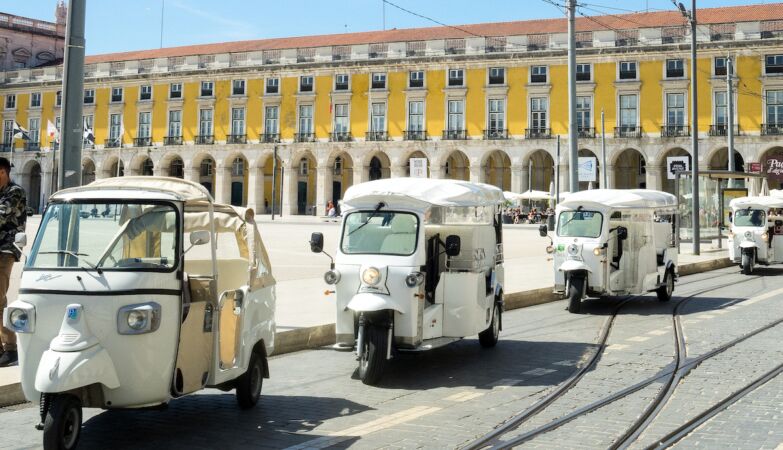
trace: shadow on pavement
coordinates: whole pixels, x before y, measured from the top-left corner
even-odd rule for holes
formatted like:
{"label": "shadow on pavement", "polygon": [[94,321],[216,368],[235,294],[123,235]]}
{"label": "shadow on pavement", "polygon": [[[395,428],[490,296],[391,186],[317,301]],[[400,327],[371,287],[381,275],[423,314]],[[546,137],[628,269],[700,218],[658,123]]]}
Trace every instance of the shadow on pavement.
{"label": "shadow on pavement", "polygon": [[[251,410],[239,410],[233,394],[209,393],[193,395],[172,401],[165,411],[141,411],[123,410],[105,411],[85,421],[78,448],[96,449],[149,448],[282,448],[312,440],[319,436],[296,434],[310,431],[329,419],[361,413],[373,408],[340,398],[273,395],[262,395],[258,405]],[[340,438],[341,444],[346,444],[356,437]]]}

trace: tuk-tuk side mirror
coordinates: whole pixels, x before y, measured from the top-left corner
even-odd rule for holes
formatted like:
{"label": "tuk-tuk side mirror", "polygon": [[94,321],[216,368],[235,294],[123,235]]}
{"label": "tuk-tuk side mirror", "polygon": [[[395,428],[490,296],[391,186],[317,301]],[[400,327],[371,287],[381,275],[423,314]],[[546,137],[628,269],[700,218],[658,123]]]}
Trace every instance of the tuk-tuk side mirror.
{"label": "tuk-tuk side mirror", "polygon": [[190,236],[190,242],[192,246],[196,246],[203,245],[209,243],[211,238],[209,230],[199,230],[191,233]]}
{"label": "tuk-tuk side mirror", "polygon": [[461,238],[456,235],[450,235],[446,237],[445,246],[445,252],[448,256],[453,257],[459,255],[461,248]]}
{"label": "tuk-tuk side mirror", "polygon": [[548,228],[546,224],[543,224],[539,226],[539,233],[541,237],[547,237],[548,235]]}
{"label": "tuk-tuk side mirror", "polygon": [[323,234],[319,232],[315,232],[311,234],[311,238],[309,242],[311,250],[311,252],[316,253],[320,253],[323,251],[324,239]]}
{"label": "tuk-tuk side mirror", "polygon": [[27,238],[26,233],[22,232],[17,232],[19,233],[16,233],[14,242],[17,247],[24,248],[27,244]]}
{"label": "tuk-tuk side mirror", "polygon": [[628,237],[628,231],[626,227],[621,226],[617,228],[617,234],[618,240],[626,240]]}

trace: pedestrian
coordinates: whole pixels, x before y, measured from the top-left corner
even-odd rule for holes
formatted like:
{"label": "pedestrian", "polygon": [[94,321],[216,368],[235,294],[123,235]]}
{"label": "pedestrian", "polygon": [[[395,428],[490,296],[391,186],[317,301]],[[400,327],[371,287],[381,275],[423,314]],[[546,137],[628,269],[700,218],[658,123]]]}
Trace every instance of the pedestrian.
{"label": "pedestrian", "polygon": [[[10,179],[11,164],[7,158],[0,157],[0,315],[1,317],[7,304],[7,296],[13,264],[21,259],[21,251],[15,244],[15,238],[17,233],[25,231],[26,219],[26,195],[24,189]],[[16,364],[18,360],[16,345],[16,337],[13,331],[6,329],[0,323],[0,347],[2,347],[2,355],[0,355],[0,367],[5,367]]]}

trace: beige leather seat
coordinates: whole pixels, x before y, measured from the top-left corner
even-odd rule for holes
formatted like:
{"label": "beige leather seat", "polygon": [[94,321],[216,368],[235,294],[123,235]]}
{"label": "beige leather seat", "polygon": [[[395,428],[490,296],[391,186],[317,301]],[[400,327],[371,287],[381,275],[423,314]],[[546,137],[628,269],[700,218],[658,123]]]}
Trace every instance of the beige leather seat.
{"label": "beige leather seat", "polygon": [[416,236],[415,217],[408,215],[395,215],[390,224],[391,233],[384,238],[380,249],[381,253],[407,255],[412,254],[415,250]]}

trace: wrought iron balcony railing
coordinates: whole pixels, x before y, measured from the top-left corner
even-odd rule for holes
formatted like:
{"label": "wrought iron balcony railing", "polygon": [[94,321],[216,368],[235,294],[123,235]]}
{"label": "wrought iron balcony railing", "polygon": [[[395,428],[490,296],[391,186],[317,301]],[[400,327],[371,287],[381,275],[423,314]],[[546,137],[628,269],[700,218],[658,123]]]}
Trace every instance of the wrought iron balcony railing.
{"label": "wrought iron balcony railing", "polygon": [[484,140],[503,140],[508,139],[508,129],[485,129],[484,132]]}
{"label": "wrought iron balcony railing", "polygon": [[115,138],[111,139],[106,139],[104,142],[104,148],[120,148],[122,145],[122,140],[119,138]]}
{"label": "wrought iron balcony railing", "polygon": [[467,135],[466,130],[461,130],[458,129],[454,130],[443,130],[443,140],[467,140]]}
{"label": "wrought iron balcony railing", "polygon": [[245,134],[233,134],[231,135],[227,135],[226,138],[226,143],[229,144],[246,144],[247,142],[247,135]]}
{"label": "wrought iron balcony railing", "polygon": [[181,145],[183,144],[183,140],[182,136],[167,136],[165,137],[164,138],[164,145]]}
{"label": "wrought iron balcony railing", "polygon": [[642,136],[641,127],[637,126],[618,126],[620,127],[615,127],[614,132],[614,138],[641,138]]}
{"label": "wrought iron balcony railing", "polygon": [[685,137],[690,135],[689,126],[685,125],[667,125],[661,127],[661,137]]}
{"label": "wrought iron balcony railing", "polygon": [[526,139],[548,139],[552,137],[550,128],[527,128],[525,134]]}
{"label": "wrought iron balcony railing", "polygon": [[263,143],[279,143],[280,141],[280,134],[278,133],[265,133],[260,136],[260,141]]}
{"label": "wrought iron balcony railing", "polygon": [[152,142],[151,137],[136,137],[138,138],[134,138],[134,147],[148,147],[152,146]]}
{"label": "wrought iron balcony railing", "polygon": [[350,133],[348,132],[333,132],[331,133],[330,134],[330,141],[335,142],[348,142],[352,141],[352,137]]}
{"label": "wrought iron balcony railing", "polygon": [[409,130],[404,132],[404,140],[422,141],[427,139],[426,135],[426,131],[422,130]]}
{"label": "wrought iron balcony railing", "polygon": [[214,143],[214,136],[212,135],[199,135],[195,136],[195,144],[200,145],[213,145]]}
{"label": "wrought iron balcony railing", "polygon": [[295,142],[314,142],[315,136],[314,138],[314,133],[310,132],[312,133],[295,133],[294,138]]}
{"label": "wrought iron balcony railing", "polygon": [[[725,124],[718,125],[710,125],[709,136],[727,136],[728,132],[728,126]],[[734,126],[734,135],[737,136],[741,134],[739,126]]]}
{"label": "wrought iron balcony railing", "polygon": [[388,133],[385,131],[370,131],[366,133],[366,137],[365,140],[368,141],[387,141],[388,139]]}

